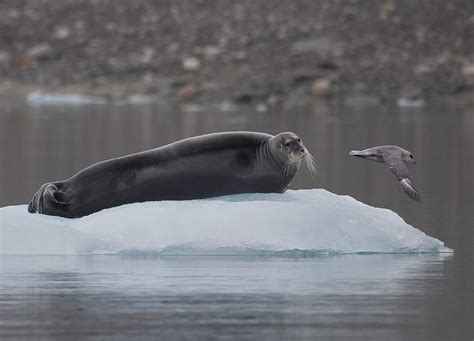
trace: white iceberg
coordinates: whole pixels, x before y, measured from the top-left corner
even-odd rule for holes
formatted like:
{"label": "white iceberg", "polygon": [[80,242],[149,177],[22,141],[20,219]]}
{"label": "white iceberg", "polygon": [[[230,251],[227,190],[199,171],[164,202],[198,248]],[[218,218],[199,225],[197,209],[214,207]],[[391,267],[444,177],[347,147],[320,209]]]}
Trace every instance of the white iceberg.
{"label": "white iceberg", "polygon": [[200,200],[151,202],[130,204],[105,210],[79,219],[69,219],[28,213],[26,205],[0,208],[0,254],[36,254],[139,253],[194,255],[243,255],[308,256],[322,254],[361,253],[400,253],[453,252],[440,241],[407,224],[392,210],[371,207],[348,196],[340,196],[321,189],[307,190],[290,190],[283,194],[244,194]]}

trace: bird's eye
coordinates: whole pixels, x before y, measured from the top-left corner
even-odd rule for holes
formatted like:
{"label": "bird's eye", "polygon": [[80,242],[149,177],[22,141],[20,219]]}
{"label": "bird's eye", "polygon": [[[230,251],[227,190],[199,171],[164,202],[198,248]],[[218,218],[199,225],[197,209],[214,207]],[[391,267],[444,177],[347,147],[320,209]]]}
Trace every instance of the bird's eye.
{"label": "bird's eye", "polygon": [[286,147],[290,147],[291,143],[290,145],[290,142],[286,142],[285,145]]}

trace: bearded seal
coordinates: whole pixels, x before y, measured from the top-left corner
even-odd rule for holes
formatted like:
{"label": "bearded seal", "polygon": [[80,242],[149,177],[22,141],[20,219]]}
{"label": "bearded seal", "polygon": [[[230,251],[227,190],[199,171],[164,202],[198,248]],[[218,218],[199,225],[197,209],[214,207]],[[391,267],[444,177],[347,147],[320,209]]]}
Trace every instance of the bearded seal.
{"label": "bearded seal", "polygon": [[240,193],[271,192],[280,193],[285,191],[300,165],[301,161],[305,160],[310,170],[315,171],[315,162],[297,135],[290,132],[281,133],[275,136],[254,132],[223,132],[194,137],[175,142],[155,149],[100,162],[88,167],[66,180],[43,184],[35,194],[28,206],[28,212],[72,218],[78,218],[108,208],[130,203],[150,201],[199,199]]}
{"label": "bearded seal", "polygon": [[350,155],[374,161],[388,164],[390,169],[396,177],[405,193],[412,199],[421,203],[421,197],[416,188],[409,171],[405,163],[416,163],[413,154],[409,151],[395,145],[386,145],[384,146],[378,146],[359,151],[354,150],[350,152]]}

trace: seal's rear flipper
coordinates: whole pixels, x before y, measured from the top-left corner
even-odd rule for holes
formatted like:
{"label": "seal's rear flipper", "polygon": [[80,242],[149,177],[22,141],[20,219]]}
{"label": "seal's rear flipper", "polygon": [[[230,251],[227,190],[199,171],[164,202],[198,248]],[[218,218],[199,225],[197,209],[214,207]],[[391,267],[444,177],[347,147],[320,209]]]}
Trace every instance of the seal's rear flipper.
{"label": "seal's rear flipper", "polygon": [[46,207],[46,212],[43,212],[44,213],[48,214],[48,208],[63,210],[67,210],[69,203],[64,201],[64,194],[60,192],[55,184],[48,184],[44,190],[43,197],[43,211]]}
{"label": "seal's rear flipper", "polygon": [[34,195],[28,206],[28,212],[31,213],[42,213],[43,195],[45,189],[48,184],[43,184],[39,189]]}
{"label": "seal's rear flipper", "polygon": [[58,191],[56,184],[47,183],[41,186],[39,190],[34,195],[28,206],[28,212],[33,213],[50,214],[54,215],[54,212],[58,210],[64,211],[68,209],[69,203],[64,200],[65,198],[64,194]]}
{"label": "seal's rear flipper", "polygon": [[33,205],[33,200],[29,202],[28,207],[28,212],[31,213],[36,213],[36,210]]}

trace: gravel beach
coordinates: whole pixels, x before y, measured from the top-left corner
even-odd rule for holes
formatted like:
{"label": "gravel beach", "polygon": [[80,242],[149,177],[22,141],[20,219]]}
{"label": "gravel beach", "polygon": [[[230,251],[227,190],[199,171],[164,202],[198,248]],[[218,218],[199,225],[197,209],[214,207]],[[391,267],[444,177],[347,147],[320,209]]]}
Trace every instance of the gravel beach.
{"label": "gravel beach", "polygon": [[300,1],[284,2],[262,1],[149,1],[101,0],[89,1],[67,0],[5,0],[0,3],[0,95],[27,94],[34,90],[95,94],[109,98],[120,98],[127,94],[135,94],[179,102],[201,102],[230,101],[238,103],[275,103],[304,98],[333,101],[352,99],[364,103],[395,103],[408,105],[442,99],[472,99],[474,92],[474,2],[470,0],[444,1]]}

